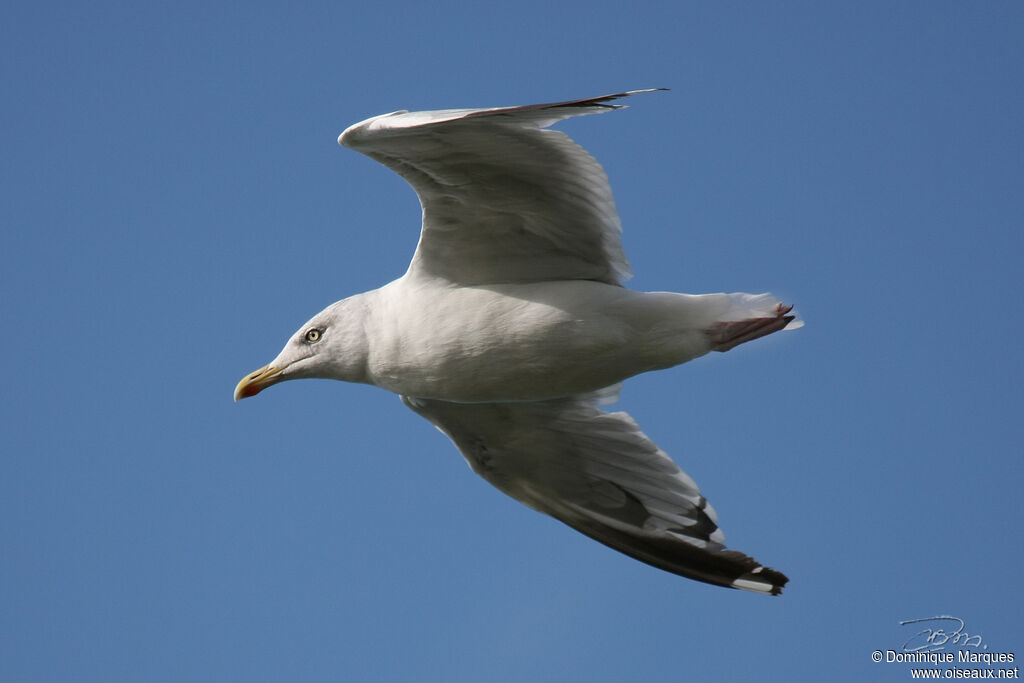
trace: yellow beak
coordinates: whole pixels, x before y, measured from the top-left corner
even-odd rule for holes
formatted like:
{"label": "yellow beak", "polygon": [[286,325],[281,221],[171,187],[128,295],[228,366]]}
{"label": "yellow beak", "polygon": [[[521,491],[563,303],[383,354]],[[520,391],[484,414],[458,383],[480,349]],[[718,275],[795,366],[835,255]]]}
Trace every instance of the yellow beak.
{"label": "yellow beak", "polygon": [[278,375],[285,368],[267,365],[245,376],[237,385],[234,392],[234,399],[236,402],[241,399],[254,396],[265,388],[279,381]]}

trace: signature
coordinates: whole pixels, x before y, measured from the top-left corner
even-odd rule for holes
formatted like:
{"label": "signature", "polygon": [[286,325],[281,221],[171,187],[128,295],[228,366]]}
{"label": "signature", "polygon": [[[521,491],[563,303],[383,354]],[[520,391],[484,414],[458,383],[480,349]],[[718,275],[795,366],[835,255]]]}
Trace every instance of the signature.
{"label": "signature", "polygon": [[908,639],[903,646],[903,650],[907,652],[932,651],[944,650],[947,644],[963,648],[968,647],[987,649],[987,645],[983,645],[981,636],[976,634],[972,635],[965,631],[965,623],[962,619],[948,615],[942,615],[933,617],[899,621],[901,626],[916,624],[928,624]]}

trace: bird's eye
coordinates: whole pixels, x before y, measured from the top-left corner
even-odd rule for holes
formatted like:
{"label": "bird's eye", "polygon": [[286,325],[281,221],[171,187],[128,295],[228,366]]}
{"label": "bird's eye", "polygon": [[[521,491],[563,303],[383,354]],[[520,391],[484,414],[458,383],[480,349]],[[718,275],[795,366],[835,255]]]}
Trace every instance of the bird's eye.
{"label": "bird's eye", "polygon": [[322,335],[322,331],[316,328],[312,328],[306,332],[305,336],[305,340],[309,343],[314,343],[320,340]]}

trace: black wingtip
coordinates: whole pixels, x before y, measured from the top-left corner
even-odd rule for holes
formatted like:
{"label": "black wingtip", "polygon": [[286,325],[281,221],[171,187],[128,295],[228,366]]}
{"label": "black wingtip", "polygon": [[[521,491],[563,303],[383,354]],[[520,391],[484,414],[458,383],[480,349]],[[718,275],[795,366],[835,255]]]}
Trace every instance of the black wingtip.
{"label": "black wingtip", "polygon": [[789,580],[787,576],[776,570],[767,567],[759,566],[753,570],[742,575],[732,581],[729,587],[772,595],[781,595],[783,589]]}
{"label": "black wingtip", "polygon": [[[667,88],[649,88],[615,93],[594,97],[563,101],[518,106],[495,108],[484,108],[472,111],[455,119],[457,120],[520,114],[526,112],[556,109],[574,109],[589,110],[578,112],[582,114],[620,109],[628,106],[621,104],[613,104],[612,101],[638,94],[667,90]],[[574,112],[572,116],[578,115]]]}
{"label": "black wingtip", "polygon": [[[641,89],[621,92],[607,95],[600,97],[586,99],[567,103],[567,106],[586,106],[601,105],[605,103],[639,94],[662,91],[668,91],[670,88],[660,87]],[[614,108],[620,108],[626,105],[604,105]]]}
{"label": "black wingtip", "polygon": [[658,87],[656,88],[651,88],[626,91],[599,96],[546,104],[536,106],[544,108],[560,108],[564,107],[568,108],[577,107],[581,108],[590,107],[606,107],[610,109],[618,109],[627,106],[620,104],[609,104],[615,100],[621,99],[635,95],[653,92],[670,90],[668,88]]}

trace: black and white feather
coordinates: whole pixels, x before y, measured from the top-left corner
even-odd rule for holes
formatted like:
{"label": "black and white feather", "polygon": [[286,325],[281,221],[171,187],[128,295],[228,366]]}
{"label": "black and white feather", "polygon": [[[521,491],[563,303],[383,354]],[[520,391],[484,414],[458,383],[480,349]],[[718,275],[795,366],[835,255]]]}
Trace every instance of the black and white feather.
{"label": "black and white feather", "polygon": [[740,552],[726,550],[715,512],[693,480],[644,434],[626,412],[606,413],[587,397],[562,399],[540,402],[468,404],[402,397],[403,403],[434,424],[454,442],[473,470],[504,493],[623,553],[670,572],[712,584],[778,595],[788,579],[781,573],[765,567]]}

